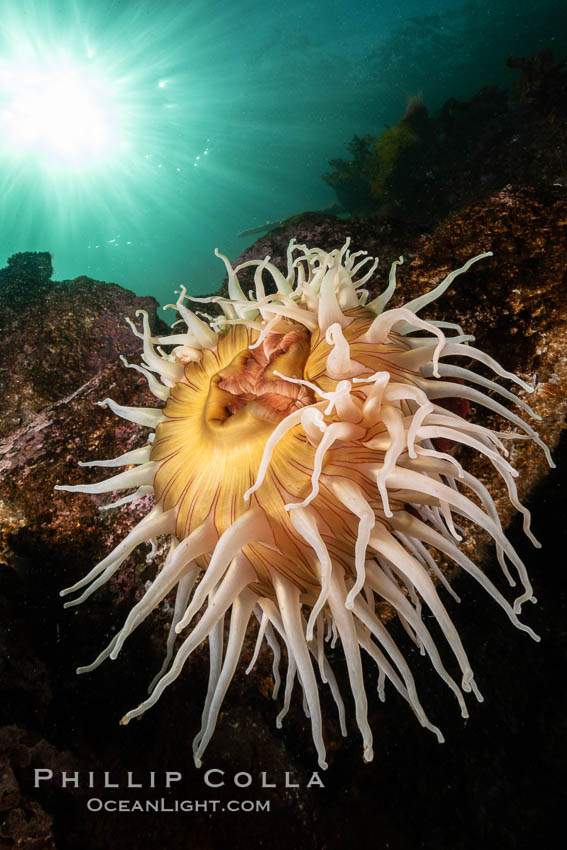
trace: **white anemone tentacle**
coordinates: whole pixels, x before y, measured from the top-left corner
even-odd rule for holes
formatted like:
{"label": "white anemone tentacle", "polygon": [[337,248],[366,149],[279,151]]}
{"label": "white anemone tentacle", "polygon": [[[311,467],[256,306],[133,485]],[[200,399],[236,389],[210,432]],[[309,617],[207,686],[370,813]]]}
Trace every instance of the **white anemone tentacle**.
{"label": "white anemone tentacle", "polygon": [[398,512],[392,521],[394,527],[403,529],[408,533],[446,554],[457,564],[473,577],[483,588],[503,609],[514,625],[519,629],[526,632],[536,641],[540,639],[530,627],[521,622],[510,604],[480,568],[457,546],[450,540],[416,517]]}
{"label": "white anemone tentacle", "polygon": [[[209,676],[206,695],[201,716],[201,726],[198,733],[194,737],[192,744],[193,758],[205,732],[207,725],[211,703],[221,674],[224,648],[225,615],[219,620],[211,631],[208,636],[209,648]],[[208,605],[210,605],[214,597],[214,591],[210,591],[208,598]]]}
{"label": "white anemone tentacle", "polygon": [[210,550],[216,535],[210,521],[197,529],[181,542],[167,558],[163,568],[157,576],[142,598],[131,610],[119,634],[119,638],[111,654],[113,661],[118,655],[122,646],[127,638],[158,604],[162,601],[189,569],[193,573],[197,568],[192,566],[195,559]]}
{"label": "white anemone tentacle", "polygon": [[147,380],[149,389],[155,397],[163,401],[167,401],[169,394],[169,388],[160,383],[157,378],[153,375],[149,369],[141,365],[135,364],[130,364],[127,360],[124,355],[120,356],[121,361],[126,368],[132,369],[142,374]]}
{"label": "white anemone tentacle", "polygon": [[458,633],[438,595],[431,579],[418,563],[383,526],[376,526],[370,540],[370,546],[383,555],[398,569],[408,576],[436,618],[458,662],[462,672],[461,688],[466,692],[473,690],[479,696],[474,683],[473,672]]}
{"label": "white anemone tentacle", "polygon": [[143,464],[150,462],[151,445],[147,445],[125,453],[115,458],[104,460],[97,460],[85,462],[78,461],[78,465],[82,467],[112,467]]}
{"label": "white anemone tentacle", "polygon": [[126,489],[134,487],[146,486],[153,483],[157,468],[157,464],[153,462],[147,462],[139,466],[93,484],[65,485],[56,485],[54,489],[62,491],[77,492],[88,494],[99,494],[111,492],[115,490]]}
{"label": "white anemone tentacle", "polygon": [[324,481],[339,499],[359,520],[359,526],[355,545],[354,560],[356,579],[354,584],[349,591],[345,600],[345,607],[349,610],[353,609],[354,599],[364,586],[366,575],[365,565],[368,545],[371,533],[376,521],[376,517],[361,488],[354,483],[346,480],[337,481],[328,476]]}
{"label": "white anemone tentacle", "polygon": [[137,310],[135,316],[142,316],[143,324],[143,358],[150,370],[157,373],[162,380],[172,385],[180,380],[183,376],[183,368],[178,364],[172,363],[165,358],[156,353],[153,345],[149,323],[149,319],[147,311],[143,310]]}
{"label": "white anemone tentacle", "polygon": [[423,388],[431,399],[451,397],[461,397],[480,404],[498,414],[514,424],[526,433],[543,451],[550,468],[555,468],[549,449],[539,436],[536,431],[519,417],[498,402],[473,388],[448,382],[433,382],[428,378],[416,379],[419,386]]}
{"label": "white anemone tentacle", "polygon": [[[194,338],[199,347],[212,349],[215,348],[218,342],[218,336],[215,332],[211,330],[210,325],[205,322],[183,304],[184,299],[187,297],[187,289],[182,285],[180,291],[178,299],[175,305],[170,304],[165,306],[164,309],[171,308],[176,309],[185,322],[190,336]],[[184,344],[191,344],[186,342]]]}
{"label": "white anemone tentacle", "polygon": [[172,665],[168,672],[159,680],[151,694],[136,708],[130,711],[122,718],[121,722],[124,726],[132,719],[142,714],[157,702],[163,692],[180,674],[186,660],[196,647],[204,641],[227,610],[235,601],[245,588],[256,580],[256,573],[249,563],[241,564],[235,560],[222,580],[216,593],[212,604],[206,610],[203,616],[179,648]]}
{"label": "white anemone tentacle", "polygon": [[437,336],[438,342],[432,356],[433,375],[438,378],[438,361],[446,341],[445,334],[431,322],[427,322],[414,315],[411,311],[404,307],[400,307],[386,312],[376,317],[361,341],[379,344],[386,342],[393,327],[399,323],[405,321],[413,327],[424,329]]}
{"label": "white anemone tentacle", "polygon": [[245,545],[254,542],[271,541],[271,532],[264,515],[259,509],[253,508],[241,515],[220,537],[214,548],[208,568],[194,595],[190,605],[176,628],[177,633],[181,633],[198,611],[210,590],[214,588],[220,580],[232,561],[239,553]]}
{"label": "white anemone tentacle", "polygon": [[229,635],[226,651],[221,671],[209,706],[207,722],[194,753],[194,760],[197,767],[201,767],[201,757],[213,734],[221,705],[229,685],[232,679],[238,662],[250,616],[258,597],[250,590],[244,589],[234,601],[232,607]]}
{"label": "white anemone tentacle", "polygon": [[[165,513],[156,505],[104,559],[97,564],[88,574],[71,586],[59,592],[61,596],[65,596],[78,590],[90,584],[109,567],[122,563],[137,546],[153,537],[161,534],[172,533],[174,529],[175,514],[173,510]],[[73,604],[79,604],[79,601],[83,601],[83,597],[74,601]]]}
{"label": "white anemone tentacle", "polygon": [[134,407],[121,405],[108,397],[96,403],[103,408],[109,407],[115,415],[117,415],[126,420],[142,426],[150,428],[154,430],[164,419],[163,410],[154,408]]}
{"label": "white anemone tentacle", "polygon": [[[383,672],[396,689],[408,702],[422,725],[435,733],[440,743],[444,741],[442,734],[439,729],[431,724],[427,717],[418,697],[413,677],[405,659],[385,627],[359,595],[355,600],[354,607],[354,613],[368,631],[358,628],[359,642]],[[373,635],[384,647],[398,668],[402,677],[403,682],[375,643],[370,638],[369,634]]]}
{"label": "white anemone tentacle", "polygon": [[197,566],[193,565],[183,574],[179,581],[176,592],[174,610],[173,616],[171,621],[166,643],[166,654],[159,670],[150,683],[148,687],[148,693],[152,692],[155,686],[168,669],[174,654],[175,643],[177,638],[177,634],[175,628],[187,606],[187,602],[193,589],[199,574],[199,570]]}
{"label": "white anemone tentacle", "polygon": [[438,286],[421,296],[409,302],[405,305],[407,309],[417,313],[426,306],[434,301],[442,295],[450,285],[456,277],[466,272],[474,264],[480,260],[487,258],[492,257],[493,253],[489,251],[480,254],[468,260],[464,265],[457,269],[450,272]]}
{"label": "white anemone tentacle", "polygon": [[393,580],[382,570],[371,564],[368,568],[369,572],[369,582],[374,589],[400,613],[412,628],[430,659],[434,668],[441,678],[453,692],[459,704],[462,716],[467,717],[468,713],[462,693],[455,681],[447,672],[442,662],[436,645],[429,631],[425,625],[419,613],[411,604]]}
{"label": "white anemone tentacle", "polygon": [[373,739],[368,720],[368,707],[363,675],[359,646],[353,614],[345,606],[347,595],[342,569],[334,567],[330,578],[328,600],[331,613],[337,626],[347,663],[347,668],[355,703],[356,720],[363,739],[363,757],[366,762],[372,761],[373,757],[372,743]]}
{"label": "white anemone tentacle", "polygon": [[290,509],[290,520],[292,525],[314,551],[319,562],[321,591],[308,619],[306,630],[306,640],[310,642],[313,638],[314,625],[319,614],[326,603],[329,591],[329,584],[332,568],[331,558],[317,526],[316,514],[308,508],[298,506]]}
{"label": "white anemone tentacle", "polygon": [[299,601],[299,590],[282,576],[274,573],[273,580],[280,611],[288,642],[300,675],[311,718],[313,738],[317,752],[319,765],[322,769],[326,769],[328,765],[325,759],[326,752],[322,734],[322,718],[317,685],[301,621]]}

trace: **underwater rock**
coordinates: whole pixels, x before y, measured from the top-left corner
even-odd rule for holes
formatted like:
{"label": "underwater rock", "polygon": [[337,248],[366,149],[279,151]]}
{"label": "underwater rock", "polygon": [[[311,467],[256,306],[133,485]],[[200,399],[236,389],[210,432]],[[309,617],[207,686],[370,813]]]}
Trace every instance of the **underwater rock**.
{"label": "underwater rock", "polygon": [[7,434],[32,419],[38,411],[75,390],[121,354],[127,355],[137,353],[138,345],[123,317],[134,314],[136,309],[147,309],[152,318],[162,329],[168,327],[156,317],[157,301],[149,297],[142,298],[115,284],[96,281],[84,276],[71,281],[50,281],[52,270],[50,253],[18,253],[9,258],[7,267],[0,270],[0,390],[4,399],[0,415],[0,436]]}
{"label": "underwater rock", "polygon": [[349,160],[339,158],[329,161],[333,171],[321,178],[334,189],[342,206],[356,216],[384,210],[394,200],[399,174],[403,174],[405,184],[412,184],[421,177],[421,163],[427,148],[431,144],[432,130],[427,110],[421,99],[416,97],[411,99],[401,120],[387,129],[376,139],[369,135],[362,137],[355,136],[346,146],[353,158]]}
{"label": "underwater rock", "polygon": [[21,252],[10,256],[7,261],[7,268],[0,272],[2,282],[1,286],[4,294],[11,290],[11,295],[15,300],[20,294],[25,298],[30,279],[35,282],[34,288],[36,292],[45,282],[49,281],[53,274],[52,255],[48,252]]}
{"label": "underwater rock", "polygon": [[[202,693],[206,691],[208,663],[198,652],[151,720],[119,728],[118,717],[135,703],[151,671],[158,670],[169,617],[165,607],[144,625],[126,656],[86,680],[73,674],[77,664],[90,662],[120,624],[155,569],[139,550],[77,617],[63,609],[58,592],[79,563],[95,563],[136,524],[140,514],[128,505],[102,512],[97,509],[111,498],[53,492],[54,484],[99,480],[101,471],[77,468],[75,460],[112,457],[135,447],[143,430],[95,404],[110,393],[121,405],[155,405],[144,378],[106,353],[127,344],[121,316],[133,313],[141,301],[115,286],[104,302],[108,333],[98,370],[94,362],[63,392],[66,378],[53,371],[57,392],[53,400],[12,430],[0,449],[0,508],[3,512],[2,583],[5,627],[1,655],[18,662],[5,664],[6,695],[0,703],[0,722],[20,729],[8,733],[9,744],[31,734],[93,769],[181,769],[185,776],[184,795],[203,800],[202,774],[192,770],[191,737],[199,725]],[[353,248],[382,256],[375,282],[382,289],[389,263],[403,253],[396,305],[429,289],[432,282],[479,252],[493,250],[494,257],[475,266],[466,280],[457,280],[428,312],[428,317],[455,320],[477,335],[478,345],[529,382],[537,380],[536,391],[528,400],[544,419],[537,428],[552,448],[557,444],[565,413],[567,393],[567,201],[559,186],[543,191],[510,186],[448,218],[433,233],[421,234],[414,226],[379,218],[339,219],[321,213],[296,216],[261,238],[234,263],[269,254],[277,265],[284,262],[290,237],[331,249],[351,235]],[[452,716],[452,705],[425,686],[430,712],[450,733],[447,751],[424,740],[425,733],[394,704],[373,705],[371,722],[377,738],[375,764],[361,768],[356,748],[341,748],[338,729],[329,728],[329,762],[325,803],[292,789],[263,792],[285,818],[285,834],[276,834],[261,817],[231,822],[231,844],[235,849],[270,839],[272,848],[289,847],[303,835],[306,848],[346,846],[346,829],[364,845],[360,816],[384,799],[379,826],[384,842],[403,836],[393,847],[418,847],[418,827],[401,818],[409,782],[420,783],[416,804],[430,813],[434,794],[458,811],[451,784],[461,787],[474,768],[472,801],[486,794],[487,822],[494,822],[496,808],[507,799],[502,773],[510,754],[524,749],[547,766],[557,760],[550,746],[538,745],[538,757],[522,737],[521,705],[528,697],[515,660],[504,658],[505,678],[489,685],[501,655],[522,653],[523,660],[553,656],[554,645],[530,647],[505,623],[491,626],[490,604],[478,600],[483,619],[482,643],[474,652],[482,678],[488,678],[488,713],[473,734]],[[266,770],[281,777],[289,770],[303,787],[314,762],[307,721],[294,703],[282,731],[276,731],[269,698],[271,660],[264,655],[247,681],[241,671],[232,684],[206,764],[228,772]],[[24,805],[39,818],[55,816],[61,832],[59,848],[147,848],[158,833],[163,847],[185,840],[187,827],[158,815],[130,821],[121,838],[111,817],[85,817],[84,800],[28,788]],[[525,500],[548,471],[542,453],[522,442],[511,460],[520,472],[521,497]],[[21,795],[27,768],[11,755],[6,768],[6,800],[13,807],[11,845],[23,831]],[[67,316],[81,316],[90,288],[81,284],[61,290]],[[203,847],[216,846],[210,815],[193,813],[190,828]],[[76,335],[58,335],[61,369],[72,359]],[[534,722],[542,729],[557,715],[533,697]],[[493,711],[507,727],[501,741],[484,738]],[[35,332],[35,313],[19,313],[18,341]],[[527,805],[523,816],[535,835],[539,814]],[[464,643],[474,640],[474,620],[454,614],[468,631]],[[472,471],[494,486],[496,476],[479,466]],[[554,543],[548,538],[537,558],[547,562]],[[347,826],[338,820],[347,798],[352,817]],[[485,542],[480,534],[466,545],[484,553]],[[248,635],[244,657],[252,658],[255,636]],[[231,787],[214,791],[224,801],[236,792]],[[453,838],[438,846],[472,847]],[[530,625],[538,618],[537,608],[524,613]],[[47,306],[56,325],[56,296]],[[536,516],[534,531],[544,539],[546,534]],[[493,633],[486,647],[485,617]],[[529,788],[522,786],[521,801],[529,801]],[[45,819],[42,835],[49,839],[49,822]],[[134,337],[128,353],[140,350]],[[538,617],[546,624],[545,602]],[[468,828],[456,814],[463,836]],[[330,727],[335,714],[326,710]]]}
{"label": "underwater rock", "polygon": [[[330,214],[309,211],[289,218],[244,250],[234,262],[235,266],[255,258],[269,255],[273,264],[280,268],[286,268],[289,240],[295,238],[297,242],[317,246],[325,250],[331,250],[337,245],[342,245],[349,234],[358,248],[364,247],[368,254],[381,257],[376,276],[376,284],[378,288],[383,284],[383,276],[393,260],[404,254],[406,260],[413,255],[414,247],[421,233],[420,229],[412,223],[374,216],[353,218],[346,220]],[[239,274],[239,280],[243,282],[243,288],[248,289],[254,285],[254,269],[243,269]],[[276,290],[271,281],[266,274],[265,286],[267,294]],[[217,294],[227,295],[228,291],[226,277]]]}
{"label": "underwater rock", "polygon": [[0,726],[0,813],[5,816],[0,827],[0,844],[1,848],[24,847],[33,850],[55,850],[56,845],[53,833],[53,818],[33,797],[18,779],[17,774],[32,768],[46,770],[70,772],[77,768],[77,764],[68,753],[61,753],[52,745],[45,740],[30,736],[25,730],[16,726]]}
{"label": "underwater rock", "polygon": [[567,182],[567,167],[564,152],[567,146],[567,73],[561,64],[554,64],[549,50],[531,57],[508,59],[508,65],[523,72],[509,93],[492,86],[484,88],[467,101],[449,100],[431,117],[422,109],[407,115],[377,138],[371,136],[355,137],[347,146],[352,159],[337,158],[331,161],[332,171],[322,177],[334,189],[341,205],[354,215],[380,214],[429,225],[478,197],[481,192],[486,196],[510,183],[543,187]]}
{"label": "underwater rock", "polygon": [[509,57],[507,61],[508,67],[521,70],[521,74],[512,90],[512,100],[518,103],[532,103],[549,101],[564,98],[567,92],[567,74],[563,73],[565,67],[565,63],[554,64],[552,52],[549,48],[540,52],[524,57]]}
{"label": "underwater rock", "polygon": [[17,559],[40,564],[44,557],[56,559],[58,571],[64,570],[65,559],[85,558],[85,552],[94,547],[110,545],[116,534],[120,535],[129,529],[129,509],[122,510],[107,523],[108,513],[97,511],[103,499],[91,496],[63,505],[59,495],[53,491],[54,485],[65,478],[71,464],[74,476],[80,477],[89,474],[95,480],[96,470],[85,473],[76,466],[76,458],[89,455],[93,450],[101,457],[110,455],[118,446],[121,452],[128,451],[145,431],[140,427],[116,422],[110,410],[102,410],[96,403],[112,392],[117,399],[130,403],[147,404],[149,396],[145,379],[128,370],[119,362],[108,364],[96,375],[72,393],[37,413],[30,421],[8,435],[0,446],[1,501],[3,517],[0,552],[10,550]]}

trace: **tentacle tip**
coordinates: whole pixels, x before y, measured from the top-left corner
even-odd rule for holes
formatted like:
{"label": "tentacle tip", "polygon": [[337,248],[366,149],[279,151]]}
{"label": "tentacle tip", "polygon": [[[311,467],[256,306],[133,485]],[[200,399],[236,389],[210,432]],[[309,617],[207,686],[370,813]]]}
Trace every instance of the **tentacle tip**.
{"label": "tentacle tip", "polygon": [[328,767],[328,763],[321,758],[318,759],[318,763],[319,767],[323,770],[326,770]]}
{"label": "tentacle tip", "polygon": [[77,601],[76,600],[72,600],[65,603],[64,602],[63,608],[66,609],[73,607],[77,604]]}
{"label": "tentacle tip", "polygon": [[76,675],[80,675],[85,673],[88,671],[88,667],[86,666],[81,666],[75,669],[75,671]]}
{"label": "tentacle tip", "polygon": [[364,749],[363,755],[363,759],[365,763],[368,763],[373,761],[374,757],[374,753],[372,747],[369,746]]}
{"label": "tentacle tip", "polygon": [[466,694],[476,689],[476,685],[473,672],[470,667],[463,673],[463,677],[461,681],[461,686],[463,690]]}
{"label": "tentacle tip", "polygon": [[196,768],[198,768],[198,769],[202,767],[202,761],[199,757],[195,756],[194,759],[194,763]]}
{"label": "tentacle tip", "polygon": [[175,633],[177,634],[181,634],[183,627],[182,623],[178,623],[175,627]]}
{"label": "tentacle tip", "polygon": [[282,728],[282,723],[281,719],[277,718],[276,719],[276,728],[279,730],[283,729]]}
{"label": "tentacle tip", "polygon": [[126,715],[122,717],[120,721],[120,725],[125,726],[129,724],[130,718],[127,716],[129,715]]}

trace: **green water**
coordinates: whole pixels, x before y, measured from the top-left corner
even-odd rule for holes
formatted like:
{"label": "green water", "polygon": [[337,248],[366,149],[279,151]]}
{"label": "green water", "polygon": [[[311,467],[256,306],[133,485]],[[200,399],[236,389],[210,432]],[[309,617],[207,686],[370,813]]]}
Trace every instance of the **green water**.
{"label": "green water", "polygon": [[377,135],[400,118],[409,97],[421,91],[431,112],[449,97],[467,98],[486,84],[509,85],[513,75],[506,68],[507,55],[526,55],[551,46],[558,61],[567,55],[566,0],[476,0],[470,3],[433,0],[300,0],[283,3],[164,0],[0,0],[0,266],[15,251],[51,250],[57,280],[83,275],[116,282],[167,303],[176,284],[185,283],[193,294],[217,289],[223,275],[223,265],[212,255],[215,247],[234,258],[258,236],[238,237],[239,232],[307,210],[321,210],[337,201],[332,191],[321,179],[330,159],[345,155],[345,146],[355,133]]}

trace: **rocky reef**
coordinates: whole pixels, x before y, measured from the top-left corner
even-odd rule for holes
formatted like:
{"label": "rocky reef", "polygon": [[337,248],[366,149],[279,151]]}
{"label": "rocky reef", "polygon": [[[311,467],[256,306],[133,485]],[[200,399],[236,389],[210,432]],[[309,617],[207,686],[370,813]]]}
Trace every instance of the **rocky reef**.
{"label": "rocky reef", "polygon": [[[157,302],[151,297],[141,298],[115,284],[99,282],[83,276],[71,281],[51,281],[52,272],[51,257],[47,252],[23,252],[10,257],[6,268],[0,270],[0,389],[4,402],[0,411],[0,437],[29,422],[39,411],[72,393],[120,355],[131,356],[139,351],[138,343],[124,320],[125,315],[133,315],[137,309],[146,309],[155,319]],[[162,330],[168,326],[161,322]]]}
{"label": "rocky reef", "polygon": [[351,158],[336,158],[330,162],[332,170],[322,177],[335,191],[340,204],[353,215],[380,214],[423,225],[441,220],[452,210],[506,184],[547,186],[554,183],[565,185],[567,180],[567,75],[562,64],[554,63],[550,50],[528,57],[510,57],[508,66],[521,72],[510,92],[493,86],[484,88],[468,101],[449,100],[431,116],[420,98],[412,98],[401,120],[378,136],[356,136],[346,145]]}
{"label": "rocky reef", "polygon": [[[143,429],[123,422],[95,403],[108,395],[127,405],[152,404],[143,377],[119,363],[120,353],[134,360],[141,347],[123,320],[142,306],[161,333],[154,300],[87,278],[54,283],[48,254],[17,254],[0,273],[0,355],[2,391],[0,463],[0,601],[3,626],[0,649],[0,848],[35,850],[125,850],[180,846],[239,849],[252,845],[313,850],[377,846],[403,850],[543,847],[563,798],[561,745],[567,740],[562,669],[566,647],[564,567],[557,555],[566,545],[564,473],[567,451],[560,439],[567,406],[567,196],[549,146],[537,180],[522,170],[524,140],[514,148],[504,133],[501,148],[485,155],[487,174],[496,173],[507,152],[509,162],[499,184],[477,183],[475,199],[449,198],[443,178],[429,187],[439,186],[436,227],[426,228],[414,218],[400,221],[382,213],[344,220],[310,212],[296,216],[262,237],[236,261],[269,254],[277,265],[284,264],[289,238],[330,249],[352,237],[352,248],[381,256],[378,287],[384,286],[390,262],[403,254],[397,302],[416,296],[472,256],[491,249],[495,256],[478,264],[428,310],[428,316],[458,322],[476,337],[479,346],[536,387],[529,401],[543,418],[537,429],[554,450],[559,469],[550,473],[538,448],[523,442],[513,451],[521,495],[534,513],[534,530],[545,548],[531,551],[488,468],[478,461],[474,472],[493,486],[514,543],[525,559],[540,603],[525,610],[524,619],[544,638],[539,646],[517,632],[471,581],[454,579],[463,603],[452,610],[486,699],[465,723],[416,651],[411,660],[427,712],[443,729],[447,743],[438,746],[391,693],[384,705],[369,691],[376,761],[362,765],[355,730],[343,745],[329,701],[323,706],[328,719],[329,770],[320,776],[326,788],[307,788],[315,763],[308,722],[295,702],[281,731],[275,728],[270,682],[271,660],[263,657],[248,678],[240,668],[229,691],[204,767],[225,770],[226,785],[211,790],[193,766],[191,746],[207,684],[208,660],[196,652],[177,683],[143,721],[120,728],[117,720],[143,696],[149,677],[160,667],[168,620],[167,604],[146,621],[123,654],[88,677],[75,677],[74,668],[95,658],[156,570],[147,552],[137,550],[112,580],[79,609],[63,610],[58,591],[108,552],[138,520],[136,505],[100,511],[109,498],[54,492],[54,484],[98,480],[97,470],[79,469],[76,460],[115,456],[135,446]],[[156,798],[218,801],[218,808],[184,813],[116,814],[88,812],[87,801],[91,799]],[[34,769],[111,775],[120,789],[61,788],[60,779],[34,787]],[[230,800],[267,800],[271,811],[228,813]],[[486,540],[479,533],[466,544],[483,555],[488,575],[497,575]],[[157,789],[127,790],[128,772],[148,785],[151,772],[156,773]],[[173,792],[158,785],[166,769],[184,775]],[[251,787],[236,787],[232,779],[238,770],[251,774]],[[334,660],[339,680],[347,675],[339,649]],[[250,634],[243,655],[251,659],[256,635]],[[447,124],[460,111],[454,104],[444,112]],[[395,164],[381,191],[391,191]],[[514,165],[521,180],[507,181]],[[416,141],[402,147],[409,157]]]}

